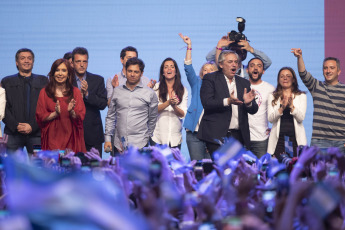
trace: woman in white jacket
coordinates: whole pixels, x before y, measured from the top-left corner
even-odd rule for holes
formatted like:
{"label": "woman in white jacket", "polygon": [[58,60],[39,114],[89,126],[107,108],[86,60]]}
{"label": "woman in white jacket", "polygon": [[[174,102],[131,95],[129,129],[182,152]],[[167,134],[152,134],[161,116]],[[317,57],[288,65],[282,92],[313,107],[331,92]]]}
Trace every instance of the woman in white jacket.
{"label": "woman in white jacket", "polygon": [[284,137],[288,136],[290,141],[293,143],[293,152],[295,157],[297,154],[297,146],[302,145],[306,145],[307,143],[305,131],[303,123],[305,116],[307,104],[307,98],[305,93],[299,90],[296,75],[294,71],[291,67],[282,67],[278,73],[276,90],[269,96],[268,103],[268,121],[273,124],[270,134],[267,153],[274,154],[280,161],[281,157],[280,154],[285,152]]}

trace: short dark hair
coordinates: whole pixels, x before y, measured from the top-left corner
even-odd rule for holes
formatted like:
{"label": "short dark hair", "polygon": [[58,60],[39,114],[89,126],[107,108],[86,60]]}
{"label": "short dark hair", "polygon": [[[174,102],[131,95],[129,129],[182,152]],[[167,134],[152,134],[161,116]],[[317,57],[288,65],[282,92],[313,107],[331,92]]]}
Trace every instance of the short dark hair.
{"label": "short dark hair", "polygon": [[126,63],[126,69],[131,65],[139,65],[139,68],[142,73],[143,73],[145,66],[144,62],[140,59],[136,57],[134,57],[129,59],[128,59]]}
{"label": "short dark hair", "polygon": [[121,60],[122,58],[123,60],[126,55],[126,52],[129,51],[135,52],[138,58],[138,52],[136,48],[131,46],[128,46],[126,47],[121,50],[120,56]]}
{"label": "short dark hair", "polygon": [[33,58],[34,61],[35,56],[32,50],[27,48],[23,48],[19,49],[16,53],[15,58],[16,61],[18,61],[19,55],[20,53],[25,52],[30,52]]}
{"label": "short dark hair", "polygon": [[338,70],[340,70],[340,60],[338,58],[332,57],[328,57],[323,60],[323,64],[327,61],[331,60],[335,61],[337,66]]}
{"label": "short dark hair", "polygon": [[70,60],[68,59],[72,58],[72,52],[66,52],[63,57],[63,59]]}
{"label": "short dark hair", "polygon": [[248,61],[248,67],[250,63],[250,62],[256,59],[261,61],[263,66],[264,66],[264,63],[262,59],[257,57],[255,57],[251,59]]}
{"label": "short dark hair", "polygon": [[89,58],[88,51],[86,48],[82,47],[76,47],[72,52],[72,59],[74,62],[74,58],[76,54],[85,55],[87,55],[87,59]]}

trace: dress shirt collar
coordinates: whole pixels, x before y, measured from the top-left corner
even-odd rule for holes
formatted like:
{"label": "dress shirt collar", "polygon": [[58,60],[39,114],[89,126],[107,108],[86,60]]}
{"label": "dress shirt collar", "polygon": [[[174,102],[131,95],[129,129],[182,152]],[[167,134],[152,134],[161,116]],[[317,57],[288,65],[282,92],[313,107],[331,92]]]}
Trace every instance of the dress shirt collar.
{"label": "dress shirt collar", "polygon": [[[81,81],[79,77],[76,75],[75,75],[77,83],[79,81],[80,83]],[[81,77],[82,80],[86,80],[86,72],[82,78]]]}
{"label": "dress shirt collar", "polygon": [[[143,88],[143,83],[142,85],[141,79],[138,84],[137,84],[133,90],[134,91],[136,88]],[[127,89],[128,90],[132,91],[132,90],[131,90],[127,87],[126,82],[124,85],[123,83],[123,88]]]}
{"label": "dress shirt collar", "polygon": [[232,78],[231,83],[228,77],[224,75],[225,79],[228,85],[229,84],[236,84],[235,76]]}

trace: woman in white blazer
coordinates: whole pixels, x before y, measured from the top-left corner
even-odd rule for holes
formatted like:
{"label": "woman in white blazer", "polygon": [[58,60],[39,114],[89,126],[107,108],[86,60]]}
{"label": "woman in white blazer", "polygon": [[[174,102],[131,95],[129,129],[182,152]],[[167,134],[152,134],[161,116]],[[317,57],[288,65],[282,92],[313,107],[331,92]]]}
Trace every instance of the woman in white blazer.
{"label": "woman in white blazer", "polygon": [[281,160],[281,153],[285,152],[284,137],[288,136],[290,141],[293,143],[293,148],[294,156],[297,156],[297,146],[307,144],[306,135],[303,123],[305,116],[307,105],[307,98],[305,93],[299,90],[296,75],[294,71],[291,67],[282,67],[278,73],[276,90],[269,96],[268,103],[268,121],[273,124],[270,135],[267,152]]}

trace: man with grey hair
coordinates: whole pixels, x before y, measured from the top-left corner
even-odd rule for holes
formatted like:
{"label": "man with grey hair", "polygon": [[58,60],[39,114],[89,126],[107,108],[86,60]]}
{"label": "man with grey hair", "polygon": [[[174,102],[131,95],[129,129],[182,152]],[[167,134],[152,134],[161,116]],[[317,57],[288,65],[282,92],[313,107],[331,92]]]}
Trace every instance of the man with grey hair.
{"label": "man with grey hair", "polygon": [[249,81],[236,75],[236,73],[239,67],[239,57],[235,52],[228,50],[221,51],[218,61],[219,71],[208,74],[204,76],[200,92],[201,101],[204,108],[204,114],[200,126],[198,134],[198,138],[206,142],[206,145],[209,152],[211,154],[221,146],[218,140],[222,141],[223,137],[233,137],[239,141],[248,148],[250,147],[250,136],[248,120],[248,113],[255,114],[258,110],[258,106],[255,100],[255,94],[251,90]]}

